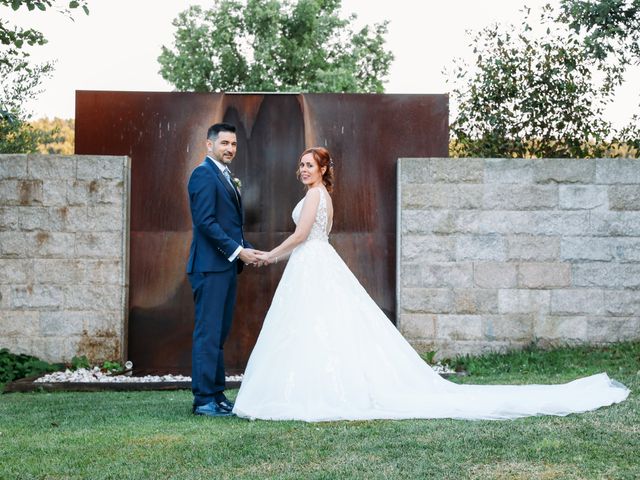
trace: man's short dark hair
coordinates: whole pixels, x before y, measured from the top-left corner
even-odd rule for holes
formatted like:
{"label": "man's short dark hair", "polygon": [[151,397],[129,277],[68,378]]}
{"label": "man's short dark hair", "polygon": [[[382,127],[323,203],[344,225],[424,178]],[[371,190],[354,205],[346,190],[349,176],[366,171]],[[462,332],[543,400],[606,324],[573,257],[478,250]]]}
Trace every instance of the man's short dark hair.
{"label": "man's short dark hair", "polygon": [[218,123],[209,127],[207,134],[207,139],[212,141],[216,140],[220,132],[229,132],[234,133],[236,132],[236,128],[234,125],[226,123]]}

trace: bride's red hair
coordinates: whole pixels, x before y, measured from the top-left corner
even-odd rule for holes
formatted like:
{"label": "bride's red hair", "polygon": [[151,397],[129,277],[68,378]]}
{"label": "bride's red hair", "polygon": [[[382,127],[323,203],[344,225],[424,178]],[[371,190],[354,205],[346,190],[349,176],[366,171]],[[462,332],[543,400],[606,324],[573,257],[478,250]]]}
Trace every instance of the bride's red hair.
{"label": "bride's red hair", "polygon": [[334,164],[329,152],[325,147],[312,147],[307,149],[300,155],[300,159],[310,152],[321,170],[324,166],[326,169],[322,177],[323,184],[329,193],[333,192],[334,172]]}

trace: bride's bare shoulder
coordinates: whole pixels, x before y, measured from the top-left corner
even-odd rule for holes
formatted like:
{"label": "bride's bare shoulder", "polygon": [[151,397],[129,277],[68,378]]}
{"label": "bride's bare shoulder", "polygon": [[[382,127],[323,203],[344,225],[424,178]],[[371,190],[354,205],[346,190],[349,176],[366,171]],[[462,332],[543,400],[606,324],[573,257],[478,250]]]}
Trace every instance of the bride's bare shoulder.
{"label": "bride's bare shoulder", "polygon": [[307,195],[311,192],[316,192],[315,195],[319,195],[321,191],[325,196],[330,198],[331,196],[330,194],[324,186],[318,186],[310,188],[307,191]]}
{"label": "bride's bare shoulder", "polygon": [[319,198],[320,195],[321,187],[313,187],[308,189],[305,195],[305,198]]}

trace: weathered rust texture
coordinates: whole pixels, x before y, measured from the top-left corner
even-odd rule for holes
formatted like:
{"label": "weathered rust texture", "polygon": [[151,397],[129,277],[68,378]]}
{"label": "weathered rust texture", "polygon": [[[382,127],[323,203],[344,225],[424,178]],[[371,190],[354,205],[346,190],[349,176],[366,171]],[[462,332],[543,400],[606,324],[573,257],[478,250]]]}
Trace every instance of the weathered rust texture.
{"label": "weathered rust texture", "polygon": [[[239,148],[232,170],[242,181],[247,237],[257,249],[270,249],[294,230],[290,212],[304,192],[294,174],[299,155],[307,146],[324,145],[331,151],[336,165],[335,216],[331,242],[388,317],[395,319],[396,162],[399,157],[445,157],[448,152],[448,97],[444,95],[294,94],[223,94],[77,91],[76,99],[76,154],[126,154],[132,158],[129,337],[128,355],[139,371],[189,372],[193,307],[190,288],[184,272],[191,232],[186,184],[191,170],[204,159],[206,130],[213,122],[226,121],[237,124]],[[241,276],[234,324],[224,352],[229,372],[243,370],[284,267],[279,265],[261,269],[248,268]],[[311,308],[314,300],[322,301],[318,285],[305,288]]]}

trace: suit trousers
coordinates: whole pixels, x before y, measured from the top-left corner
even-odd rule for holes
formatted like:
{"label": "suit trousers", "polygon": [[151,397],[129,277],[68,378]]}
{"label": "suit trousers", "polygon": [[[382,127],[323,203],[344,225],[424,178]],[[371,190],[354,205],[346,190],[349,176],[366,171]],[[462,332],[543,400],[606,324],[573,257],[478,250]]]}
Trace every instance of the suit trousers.
{"label": "suit trousers", "polygon": [[231,326],[236,298],[237,284],[237,271],[235,263],[232,267],[222,272],[195,272],[188,275],[193,291],[195,306],[195,322],[193,334],[192,355],[192,389],[195,406],[203,405],[213,401],[216,395],[223,391],[225,387],[224,344]]}

